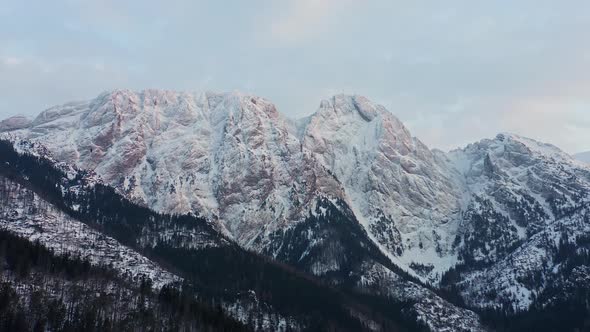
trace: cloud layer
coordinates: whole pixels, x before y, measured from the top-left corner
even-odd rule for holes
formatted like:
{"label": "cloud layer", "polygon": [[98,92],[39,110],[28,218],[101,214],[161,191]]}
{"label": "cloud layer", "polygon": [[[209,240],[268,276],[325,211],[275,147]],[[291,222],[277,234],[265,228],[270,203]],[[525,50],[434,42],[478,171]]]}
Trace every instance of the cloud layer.
{"label": "cloud layer", "polygon": [[590,150],[590,47],[586,31],[590,31],[590,3],[582,1],[561,2],[524,0],[509,5],[493,2],[484,4],[471,1],[427,2],[337,0],[241,1],[127,1],[101,0],[24,1],[9,0],[0,7],[0,118],[18,114],[33,115],[54,104],[93,97],[102,91],[117,88],[160,88],[182,90],[242,90],[269,98],[289,117],[303,116],[315,111],[321,99],[335,93],[358,93],[378,101],[408,124],[413,133],[431,146],[449,149],[501,132],[511,131],[555,144],[570,152]]}

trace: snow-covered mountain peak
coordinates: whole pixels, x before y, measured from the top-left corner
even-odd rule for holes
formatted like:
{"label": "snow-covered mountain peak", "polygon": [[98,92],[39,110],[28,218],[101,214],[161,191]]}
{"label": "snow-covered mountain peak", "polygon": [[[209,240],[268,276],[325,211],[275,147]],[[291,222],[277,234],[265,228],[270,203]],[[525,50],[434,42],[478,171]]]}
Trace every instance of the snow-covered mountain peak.
{"label": "snow-covered mountain peak", "polygon": [[387,124],[398,133],[402,134],[406,136],[410,136],[410,134],[401,121],[390,112],[383,106],[375,103],[363,96],[357,95],[350,95],[341,94],[333,96],[329,99],[322,100],[318,109],[312,117],[332,118],[336,118],[341,122],[362,120],[366,122],[371,122],[375,120],[380,121]]}
{"label": "snow-covered mountain peak", "polygon": [[528,138],[518,135],[510,133],[500,133],[494,138],[498,141],[504,142],[506,144],[515,145],[519,144],[527,148],[529,152],[538,156],[542,156],[566,160],[571,159],[571,157],[560,149],[552,144],[540,142],[533,139]]}
{"label": "snow-covered mountain peak", "polygon": [[20,115],[17,115],[0,121],[0,132],[16,130],[28,127],[31,123],[32,121],[28,117]]}
{"label": "snow-covered mountain peak", "polygon": [[381,105],[377,105],[373,103],[365,97],[357,95],[351,95],[339,94],[331,97],[330,99],[322,100],[318,112],[321,113],[333,112],[335,116],[345,116],[357,113],[365,121],[369,122],[386,111]]}
{"label": "snow-covered mountain peak", "polygon": [[303,132],[306,137],[302,140],[312,141],[317,147],[321,148],[325,137],[318,140],[319,137],[329,135],[337,144],[360,150],[381,148],[390,158],[394,155],[406,155],[418,147],[423,147],[423,144],[417,142],[399,119],[381,105],[374,103],[365,97],[354,95],[336,95],[331,98],[321,102],[319,108],[306,122]]}
{"label": "snow-covered mountain peak", "polygon": [[[31,140],[43,142],[58,160],[70,162],[84,169],[95,170],[105,181],[135,201],[161,211],[175,213],[201,213],[220,222],[237,241],[246,246],[255,239],[304,218],[320,193],[329,198],[344,198],[338,182],[308,154],[303,153],[298,136],[292,133],[287,122],[272,103],[262,98],[236,92],[226,93],[195,93],[154,90],[135,92],[128,90],[116,90],[102,94],[93,100],[57,106],[43,112],[30,127],[15,133]],[[267,232],[260,233],[264,226]]]}
{"label": "snow-covered mountain peak", "polygon": [[[373,240],[393,259],[403,265],[418,262],[422,264],[433,264],[437,257],[446,253],[453,238],[446,237],[454,231],[444,231],[445,235],[433,234],[433,229],[444,222],[445,228],[452,228],[456,225],[450,221],[459,208],[459,195],[454,184],[455,179],[445,163],[416,138],[412,137],[410,132],[394,115],[381,106],[359,96],[338,95],[321,103],[319,110],[308,120],[303,137],[303,147],[314,154],[324,167],[330,170],[343,184],[357,216]],[[440,272],[446,267],[440,266],[434,272]],[[432,272],[435,267],[429,266]]]}
{"label": "snow-covered mountain peak", "polygon": [[555,165],[555,167],[565,167],[584,168],[584,166],[572,157],[555,146],[547,143],[543,143],[532,139],[509,133],[501,133],[492,139],[484,139],[478,142],[470,144],[464,148],[451,151],[448,155],[453,161],[456,168],[463,174],[480,174],[485,171],[489,172],[527,169],[535,165],[542,163]]}

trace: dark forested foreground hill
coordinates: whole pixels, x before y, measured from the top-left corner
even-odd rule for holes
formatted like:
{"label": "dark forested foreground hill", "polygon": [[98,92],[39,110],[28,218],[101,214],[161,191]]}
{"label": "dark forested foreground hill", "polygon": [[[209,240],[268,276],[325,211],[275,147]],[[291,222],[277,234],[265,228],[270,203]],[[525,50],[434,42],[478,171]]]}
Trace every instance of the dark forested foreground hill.
{"label": "dark forested foreground hill", "polygon": [[249,328],[224,314],[221,308],[197,300],[189,289],[166,286],[159,289],[152,288],[151,280],[146,278],[137,283],[132,283],[122,278],[111,267],[94,265],[78,256],[58,255],[37,242],[33,242],[0,229],[0,263],[3,267],[0,284],[0,330],[5,331],[127,331],[151,330],[168,331],[190,330],[199,331],[247,331]]}

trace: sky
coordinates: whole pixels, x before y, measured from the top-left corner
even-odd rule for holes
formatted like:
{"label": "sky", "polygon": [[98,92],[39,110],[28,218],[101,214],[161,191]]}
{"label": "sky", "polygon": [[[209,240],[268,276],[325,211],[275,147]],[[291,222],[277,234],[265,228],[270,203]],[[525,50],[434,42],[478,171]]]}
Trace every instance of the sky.
{"label": "sky", "polygon": [[431,147],[449,150],[503,132],[511,132],[554,144],[571,153],[590,150],[590,9],[590,2],[581,0],[561,1],[528,0],[498,1],[298,0],[199,1],[195,0],[56,0],[52,1],[2,0],[0,7],[0,119],[19,114],[33,116],[51,106],[69,101],[90,99],[107,90],[122,88],[137,90],[149,88],[189,91],[240,91],[268,98],[288,117],[297,118],[314,113],[321,100],[340,93],[363,95],[384,106],[404,122],[415,135]]}

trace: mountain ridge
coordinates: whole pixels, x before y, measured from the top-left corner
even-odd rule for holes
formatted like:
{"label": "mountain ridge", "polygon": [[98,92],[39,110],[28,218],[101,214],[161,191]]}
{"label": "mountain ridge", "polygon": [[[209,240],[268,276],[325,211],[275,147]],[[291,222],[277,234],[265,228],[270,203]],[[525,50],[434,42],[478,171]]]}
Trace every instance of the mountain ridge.
{"label": "mountain ridge", "polygon": [[[220,223],[221,228],[244,244],[253,243],[260,226],[284,219],[279,228],[289,225],[288,220],[304,218],[301,213],[312,197],[321,193],[327,197],[344,199],[353,208],[369,234],[373,234],[372,228],[379,227],[378,236],[387,235],[388,239],[376,241],[390,257],[400,255],[402,240],[410,256],[418,256],[417,247],[422,257],[437,255],[433,250],[426,256],[423,249],[449,251],[452,239],[439,241],[419,229],[423,218],[448,219],[448,227],[457,228],[452,221],[461,208],[463,197],[452,188],[463,188],[460,162],[447,163],[412,135],[391,112],[361,96],[336,95],[320,102],[320,108],[305,120],[294,135],[289,122],[268,100],[239,92],[221,93],[192,93],[156,90],[146,90],[136,93],[129,90],[116,90],[103,93],[90,102],[69,103],[47,109],[31,122],[31,135],[63,145],[55,149],[58,158],[88,169],[94,169],[109,183],[136,200],[158,210],[184,213],[196,210],[208,212],[209,217],[236,220],[246,218],[267,220],[250,230],[241,222]],[[533,147],[532,153],[567,158],[556,148],[511,134],[499,134],[491,141],[506,137]],[[374,219],[391,219],[384,225],[393,225],[392,218],[404,220],[396,222],[408,229],[399,234],[399,227],[385,229],[374,225]],[[366,194],[379,203],[374,209],[366,199],[358,204],[353,203]],[[72,135],[65,126],[76,126],[76,117],[80,117],[79,134]],[[442,156],[449,156],[491,140],[484,140]],[[270,199],[275,202],[274,212],[260,207]],[[70,142],[75,135],[85,143]],[[306,177],[294,176],[307,168]],[[178,151],[183,151],[184,161],[178,159]],[[154,177],[163,179],[166,183],[153,182]],[[245,185],[242,190],[235,188],[235,184]],[[292,206],[290,201],[297,202],[301,207]],[[243,201],[249,204],[244,213]],[[413,235],[402,239],[404,233]],[[326,171],[335,174],[334,180]],[[152,183],[137,184],[146,180]],[[96,131],[89,135],[85,131]]]}
{"label": "mountain ridge", "polygon": [[[107,183],[133,201],[165,213],[193,213],[204,216],[244,248],[262,253],[336,284],[355,284],[361,289],[372,288],[372,292],[387,293],[383,287],[399,286],[398,278],[408,280],[403,271],[420,280],[412,300],[426,294],[433,301],[416,303],[418,315],[424,314],[433,303],[453,312],[454,307],[420,288],[419,283],[453,291],[472,308],[483,310],[502,308],[508,298],[512,307],[524,310],[546,303],[542,296],[550,289],[545,283],[529,283],[530,274],[565,286],[567,282],[548,273],[551,269],[559,271],[558,256],[560,239],[584,239],[588,232],[586,207],[590,205],[590,168],[553,146],[505,132],[447,153],[429,149],[390,112],[362,96],[337,95],[321,102],[317,111],[304,119],[289,120],[268,100],[245,94],[181,93],[170,91],[146,90],[138,93],[121,89],[87,102],[72,103],[47,109],[26,128],[11,130],[9,134],[43,144],[58,159],[95,172]],[[510,263],[511,259],[534,262],[523,268]],[[425,316],[431,327],[443,319]],[[409,298],[397,289],[387,296]],[[374,244],[380,253],[366,251]],[[459,317],[470,317],[470,313],[458,311]]]}

